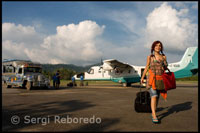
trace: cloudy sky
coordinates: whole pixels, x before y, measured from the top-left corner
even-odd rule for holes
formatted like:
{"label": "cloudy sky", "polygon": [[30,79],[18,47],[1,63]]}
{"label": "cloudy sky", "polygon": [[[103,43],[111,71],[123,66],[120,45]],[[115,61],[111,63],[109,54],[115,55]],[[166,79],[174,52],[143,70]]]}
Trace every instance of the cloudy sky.
{"label": "cloudy sky", "polygon": [[3,2],[2,3],[2,59],[27,59],[38,62],[56,64],[60,63],[69,64],[73,64],[82,66],[91,64],[98,63],[103,59],[115,59],[133,65],[146,65],[146,58],[150,53],[150,47],[155,40],[160,40],[164,46],[164,52],[166,55],[169,63],[177,62],[181,59],[187,47],[194,47],[198,46],[198,2],[130,2],[66,2]]}

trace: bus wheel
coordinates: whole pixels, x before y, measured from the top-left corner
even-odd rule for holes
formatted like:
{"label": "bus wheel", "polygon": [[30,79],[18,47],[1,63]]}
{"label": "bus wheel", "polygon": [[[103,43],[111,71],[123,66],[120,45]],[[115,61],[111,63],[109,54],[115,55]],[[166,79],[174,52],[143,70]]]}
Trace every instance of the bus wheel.
{"label": "bus wheel", "polygon": [[32,86],[32,82],[30,82],[28,81],[26,85],[26,89],[29,90],[31,90]]}
{"label": "bus wheel", "polygon": [[7,84],[7,86],[6,84],[7,88],[12,88],[12,86]]}
{"label": "bus wheel", "polygon": [[22,87],[25,88],[26,88],[27,81],[24,81]]}

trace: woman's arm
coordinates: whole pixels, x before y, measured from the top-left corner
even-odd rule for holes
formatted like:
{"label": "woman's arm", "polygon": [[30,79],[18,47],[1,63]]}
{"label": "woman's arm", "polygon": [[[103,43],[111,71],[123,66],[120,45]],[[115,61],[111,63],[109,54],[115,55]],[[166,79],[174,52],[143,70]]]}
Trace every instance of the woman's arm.
{"label": "woman's arm", "polygon": [[144,78],[146,74],[148,68],[150,64],[150,58],[152,57],[148,56],[147,59],[147,61],[145,69],[141,78],[141,83],[143,83]]}

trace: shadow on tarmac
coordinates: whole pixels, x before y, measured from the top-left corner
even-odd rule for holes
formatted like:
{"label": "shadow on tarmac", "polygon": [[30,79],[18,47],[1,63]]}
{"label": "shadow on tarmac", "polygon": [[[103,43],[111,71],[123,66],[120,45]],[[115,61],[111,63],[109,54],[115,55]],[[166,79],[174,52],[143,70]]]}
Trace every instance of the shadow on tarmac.
{"label": "shadow on tarmac", "polygon": [[[84,110],[82,109],[90,108],[96,106],[96,105],[91,103],[91,102],[76,100],[69,100],[71,101],[66,101],[60,102],[62,101],[53,102],[49,102],[38,104],[31,104],[27,107],[22,109],[16,109],[12,107],[3,107],[2,110],[2,128],[3,126],[2,131],[15,131],[18,129],[19,129],[26,127],[34,125],[30,123],[28,123],[28,124],[24,122],[25,120],[25,116],[29,116],[32,118],[42,118],[50,116],[60,116],[71,115],[68,113],[73,112],[79,110]],[[12,117],[17,115],[20,119],[20,123],[16,124],[12,124]],[[54,119],[50,119],[50,123],[52,120]],[[22,104],[18,106],[23,106]]]}
{"label": "shadow on tarmac", "polygon": [[[120,119],[116,118],[111,119],[105,118],[107,119],[103,119],[102,118],[101,123],[87,124],[84,125],[80,127],[69,131],[70,132],[75,132],[79,131],[84,132],[92,132],[90,131],[97,132],[101,132],[105,131],[105,129],[109,128],[109,127],[114,125],[115,124],[119,123],[120,121]],[[120,130],[118,129],[116,129],[115,132]]]}
{"label": "shadow on tarmac", "polygon": [[[62,86],[58,88],[55,88],[51,86],[50,88],[40,87],[36,87],[30,88],[32,89],[28,91],[35,90],[59,90],[70,89],[74,88],[73,89],[77,87],[69,86]],[[27,91],[26,88],[22,87],[17,87],[13,86],[12,88],[7,88],[10,89],[14,89],[12,90],[16,89],[14,90],[20,90]]]}
{"label": "shadow on tarmac", "polygon": [[[182,103],[174,105],[170,107],[165,107],[170,109],[166,110],[168,111],[164,113],[157,116],[159,120],[159,123],[161,123],[161,120],[166,117],[170,115],[170,114],[177,113],[183,111],[190,110],[192,108],[191,104],[193,103],[191,102],[184,102],[186,103]],[[161,110],[163,109],[165,108],[161,108]]]}

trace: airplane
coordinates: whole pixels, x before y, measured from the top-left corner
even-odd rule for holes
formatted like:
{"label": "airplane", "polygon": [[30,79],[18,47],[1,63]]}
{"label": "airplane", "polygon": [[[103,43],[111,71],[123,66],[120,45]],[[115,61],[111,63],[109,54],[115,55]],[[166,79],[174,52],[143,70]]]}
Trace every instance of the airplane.
{"label": "airplane", "polygon": [[[99,81],[112,81],[117,83],[121,83],[124,87],[131,86],[132,83],[135,83],[140,82],[141,77],[145,68],[145,66],[141,66],[129,65],[131,64],[121,62],[115,59],[106,59],[108,60],[104,60],[102,65],[97,66],[93,66],[86,72],[74,75],[75,80],[80,80],[80,76],[82,75],[84,77],[84,81],[90,81],[88,80]],[[198,73],[198,47],[190,47],[188,48],[187,48],[181,60],[178,62],[168,64],[168,69],[172,72],[174,72],[175,78],[180,78],[189,77]]]}

